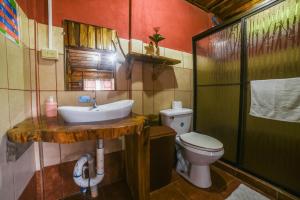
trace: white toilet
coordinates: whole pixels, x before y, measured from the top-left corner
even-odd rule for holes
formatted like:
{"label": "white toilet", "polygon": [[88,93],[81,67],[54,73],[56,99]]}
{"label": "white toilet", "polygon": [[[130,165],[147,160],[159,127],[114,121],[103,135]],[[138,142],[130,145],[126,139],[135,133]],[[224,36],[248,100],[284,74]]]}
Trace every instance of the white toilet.
{"label": "white toilet", "polygon": [[223,144],[216,139],[206,135],[194,132],[187,132],[191,129],[192,113],[192,109],[180,108],[178,109],[171,109],[163,110],[160,112],[163,125],[168,126],[172,128],[177,132],[176,141],[177,159],[178,157],[177,169],[176,167],[177,172],[190,182],[195,185],[201,188],[206,188],[210,187],[212,183],[211,181],[210,170],[209,165],[219,159],[223,156],[224,152]]}

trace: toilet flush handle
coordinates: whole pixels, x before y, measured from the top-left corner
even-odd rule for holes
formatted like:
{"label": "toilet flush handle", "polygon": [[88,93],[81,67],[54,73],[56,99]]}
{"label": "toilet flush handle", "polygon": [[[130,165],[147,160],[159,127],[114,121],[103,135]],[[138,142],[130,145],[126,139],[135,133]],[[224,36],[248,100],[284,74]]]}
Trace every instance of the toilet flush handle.
{"label": "toilet flush handle", "polygon": [[174,120],[175,117],[173,116],[171,116],[170,119]]}

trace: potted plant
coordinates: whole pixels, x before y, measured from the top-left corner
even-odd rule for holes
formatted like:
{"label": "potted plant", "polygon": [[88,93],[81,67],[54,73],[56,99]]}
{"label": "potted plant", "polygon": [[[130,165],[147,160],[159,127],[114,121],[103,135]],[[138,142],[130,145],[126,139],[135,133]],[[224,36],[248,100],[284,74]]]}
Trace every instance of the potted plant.
{"label": "potted plant", "polygon": [[159,56],[160,54],[160,50],[158,44],[159,42],[165,39],[165,37],[164,37],[160,34],[158,33],[160,29],[160,27],[155,27],[153,28],[155,32],[154,34],[149,36],[149,39],[154,42],[156,49],[156,55]]}

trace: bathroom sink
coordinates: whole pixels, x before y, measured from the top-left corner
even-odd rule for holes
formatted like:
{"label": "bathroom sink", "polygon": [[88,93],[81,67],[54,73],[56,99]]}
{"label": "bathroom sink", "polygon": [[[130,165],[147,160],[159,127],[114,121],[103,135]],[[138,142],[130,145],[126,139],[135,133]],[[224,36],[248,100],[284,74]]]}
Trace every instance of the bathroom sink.
{"label": "bathroom sink", "polygon": [[91,122],[95,122],[104,121],[122,118],[126,117],[130,114],[134,101],[132,100],[123,100],[119,101],[107,104],[101,105],[96,106],[95,108],[91,107],[68,106],[62,106],[58,107],[58,111],[64,120],[65,121],[70,123]]}

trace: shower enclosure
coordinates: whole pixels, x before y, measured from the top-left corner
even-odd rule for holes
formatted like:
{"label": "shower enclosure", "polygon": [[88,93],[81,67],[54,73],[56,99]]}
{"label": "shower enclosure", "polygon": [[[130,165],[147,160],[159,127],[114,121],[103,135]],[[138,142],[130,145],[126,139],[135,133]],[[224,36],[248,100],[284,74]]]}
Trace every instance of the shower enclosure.
{"label": "shower enclosure", "polygon": [[218,138],[224,145],[225,153],[222,160],[297,195],[300,196],[300,123],[278,121],[255,117],[249,115],[250,103],[250,81],[259,80],[300,77],[300,0],[287,0],[285,1],[275,1],[255,9],[241,17],[237,18],[208,30],[198,35],[193,38],[194,72],[194,130]]}

